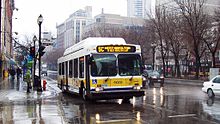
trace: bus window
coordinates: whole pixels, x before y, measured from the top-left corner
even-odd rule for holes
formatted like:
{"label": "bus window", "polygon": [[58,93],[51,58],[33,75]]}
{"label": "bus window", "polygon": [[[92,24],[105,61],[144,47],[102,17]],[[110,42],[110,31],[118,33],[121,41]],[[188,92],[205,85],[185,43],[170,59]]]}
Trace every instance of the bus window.
{"label": "bus window", "polygon": [[117,74],[116,63],[116,59],[115,55],[111,54],[104,55],[98,54],[93,54],[91,58],[91,75],[94,76],[116,76]]}
{"label": "bus window", "polygon": [[59,63],[59,75],[61,75],[61,63]]}
{"label": "bus window", "polygon": [[62,71],[61,75],[64,75],[64,61],[62,64]]}
{"label": "bus window", "polygon": [[68,76],[68,61],[66,61],[65,64],[65,76]]}
{"label": "bus window", "polygon": [[72,60],[70,60],[69,63],[69,77],[72,78]]}
{"label": "bus window", "polygon": [[74,78],[77,78],[78,76],[78,59],[74,59]]}
{"label": "bus window", "polygon": [[79,76],[80,78],[84,78],[84,57],[80,57],[82,58],[79,58]]}
{"label": "bus window", "polygon": [[129,76],[140,75],[141,73],[141,65],[140,67],[141,60],[140,55],[136,54],[122,54],[118,55],[118,61],[119,71],[119,75],[124,76]]}

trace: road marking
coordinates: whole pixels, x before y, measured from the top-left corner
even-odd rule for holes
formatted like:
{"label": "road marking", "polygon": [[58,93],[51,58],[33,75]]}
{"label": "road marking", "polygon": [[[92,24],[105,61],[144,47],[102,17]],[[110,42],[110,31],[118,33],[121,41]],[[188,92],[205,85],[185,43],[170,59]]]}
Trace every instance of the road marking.
{"label": "road marking", "polygon": [[187,117],[192,117],[197,115],[195,114],[182,114],[184,115],[179,115],[167,116],[170,118],[174,118]]}
{"label": "road marking", "polygon": [[102,121],[97,121],[95,122],[99,124],[106,123],[110,123],[123,122],[128,122],[133,120],[131,119],[122,119],[118,120],[114,120]]}

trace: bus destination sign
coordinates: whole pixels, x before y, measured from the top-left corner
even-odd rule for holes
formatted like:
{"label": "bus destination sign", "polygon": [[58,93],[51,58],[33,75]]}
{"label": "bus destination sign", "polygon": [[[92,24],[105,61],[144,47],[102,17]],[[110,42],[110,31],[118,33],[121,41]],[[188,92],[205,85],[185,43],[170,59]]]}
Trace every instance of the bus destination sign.
{"label": "bus destination sign", "polygon": [[136,51],[136,47],[135,46],[121,45],[105,45],[101,46],[97,46],[97,52],[100,53],[118,53],[123,52],[121,53],[135,52]]}

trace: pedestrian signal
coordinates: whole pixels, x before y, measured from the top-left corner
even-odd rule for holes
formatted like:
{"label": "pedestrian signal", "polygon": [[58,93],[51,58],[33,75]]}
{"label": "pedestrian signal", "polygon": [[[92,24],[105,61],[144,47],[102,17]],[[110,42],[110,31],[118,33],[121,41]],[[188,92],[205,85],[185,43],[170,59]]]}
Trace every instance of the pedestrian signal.
{"label": "pedestrian signal", "polygon": [[41,45],[39,48],[39,55],[40,57],[44,55],[45,53],[44,48],[45,50],[45,46]]}

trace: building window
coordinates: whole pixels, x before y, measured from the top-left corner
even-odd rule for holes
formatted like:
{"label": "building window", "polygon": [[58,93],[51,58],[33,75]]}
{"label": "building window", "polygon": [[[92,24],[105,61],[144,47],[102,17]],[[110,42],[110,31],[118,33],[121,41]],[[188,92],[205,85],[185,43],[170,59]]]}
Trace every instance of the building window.
{"label": "building window", "polygon": [[101,22],[101,18],[96,18],[96,22]]}

